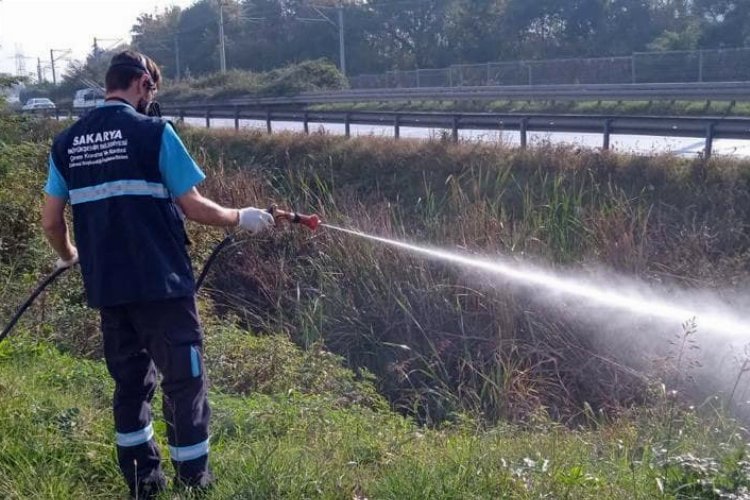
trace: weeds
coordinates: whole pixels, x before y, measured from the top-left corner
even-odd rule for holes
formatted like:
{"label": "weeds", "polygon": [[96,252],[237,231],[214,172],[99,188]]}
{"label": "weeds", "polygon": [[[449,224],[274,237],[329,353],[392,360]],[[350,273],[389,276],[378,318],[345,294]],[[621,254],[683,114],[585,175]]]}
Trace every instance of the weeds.
{"label": "weeds", "polygon": [[[693,281],[706,286],[722,284],[727,276],[741,277],[748,241],[744,228],[749,217],[746,169],[736,161],[701,163],[667,157],[645,158],[620,156],[549,146],[522,152],[491,145],[339,138],[325,135],[264,134],[184,130],[185,139],[210,176],[201,191],[230,206],[283,204],[292,209],[318,212],[325,220],[388,237],[431,243],[485,255],[513,253],[531,259],[584,269],[590,262],[636,273],[642,278],[677,284]],[[540,305],[531,294],[507,291],[480,276],[324,231],[313,235],[282,228],[275,233],[232,247],[233,259],[219,259],[204,289],[214,308],[206,314],[234,318],[241,329],[278,334],[310,349],[323,348],[342,357],[348,367],[376,375],[377,387],[394,406],[433,425],[460,420],[465,413],[491,424],[508,419],[529,424],[548,418],[568,423],[595,422],[650,397],[638,367],[628,367],[629,331],[622,331],[622,350],[602,355],[597,327],[556,306]],[[80,283],[71,278],[41,301],[35,332],[75,353],[98,355],[96,320],[81,307]],[[194,261],[202,261],[222,232],[190,226]],[[257,390],[252,370],[229,384],[238,391]],[[34,242],[42,260],[30,266],[37,269],[49,253],[40,241]],[[18,263],[2,269],[17,276]],[[37,187],[44,171],[37,167]],[[30,231],[33,220],[19,230]],[[38,202],[29,197],[24,207]]]}
{"label": "weeds", "polygon": [[[598,330],[560,307],[541,306],[530,294],[513,292],[450,267],[326,232],[308,234],[282,228],[276,233],[231,248],[233,258],[218,262],[201,297],[214,410],[212,444],[219,483],[211,498],[658,498],[741,498],[748,494],[747,434],[712,397],[693,409],[683,398],[693,376],[695,325],[689,322],[659,366],[663,388],[620,357],[642,323],[632,320],[619,351],[601,352]],[[479,145],[305,136],[185,132],[186,140],[210,175],[202,191],[228,205],[284,203],[294,209],[319,212],[326,220],[386,236],[457,247],[479,254],[513,253],[574,267],[596,262],[664,282],[708,286],[743,280],[750,214],[746,164],[728,161],[699,164],[664,156],[648,160],[549,147],[526,151]],[[114,498],[122,488],[112,455],[111,384],[103,363],[78,359],[70,354],[98,357],[98,336],[92,312],[83,309],[79,278],[65,277],[37,304],[14,336],[0,347],[0,496],[10,498]],[[52,256],[34,228],[44,175],[45,139],[33,145],[24,129],[2,126],[0,140],[24,145],[0,149],[0,204],[18,208],[0,227],[7,240],[0,261],[3,314],[29,288]],[[190,226],[195,261],[203,260],[222,232]],[[729,398],[739,396],[744,363]],[[428,427],[390,411],[381,393],[392,406]]]}
{"label": "weeds", "polygon": [[[646,275],[694,277],[737,275],[747,238],[736,231],[749,214],[732,200],[744,198],[741,175],[732,162],[703,172],[700,182],[694,181],[695,169],[689,161],[666,157],[650,159],[584,153],[553,146],[522,152],[484,145],[362,139],[346,140],[324,135],[275,135],[188,131],[188,142],[222,160],[221,178],[233,179],[221,187],[212,183],[206,190],[216,197],[231,191],[233,199],[242,199],[242,183],[254,182],[245,200],[282,201],[300,210],[319,212],[327,221],[387,237],[461,247],[480,254],[512,253],[573,266],[591,262]],[[252,242],[242,264],[219,272],[211,288],[234,291],[228,303],[258,331],[284,330],[302,345],[322,340],[329,349],[344,356],[350,366],[364,366],[377,375],[380,388],[398,408],[434,424],[465,411],[494,422],[508,418],[523,421],[545,412],[565,421],[576,421],[586,401],[597,415],[645,399],[643,378],[615,357],[594,357],[596,333],[561,311],[542,310],[530,297],[509,293],[476,276],[331,233],[310,238],[289,232],[273,241]],[[723,239],[722,250],[707,237]],[[408,345],[409,351],[392,348],[396,345]],[[707,244],[719,252],[706,252]]]}

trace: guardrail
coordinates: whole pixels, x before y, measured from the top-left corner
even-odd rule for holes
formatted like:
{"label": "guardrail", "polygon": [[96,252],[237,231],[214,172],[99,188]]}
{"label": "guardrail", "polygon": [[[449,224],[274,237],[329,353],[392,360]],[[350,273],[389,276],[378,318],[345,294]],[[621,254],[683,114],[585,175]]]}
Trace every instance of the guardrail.
{"label": "guardrail", "polygon": [[705,138],[705,156],[709,157],[712,152],[713,140],[722,138],[750,140],[750,118],[619,116],[526,114],[413,112],[323,111],[258,109],[239,105],[205,105],[163,105],[162,110],[165,115],[182,118],[205,118],[206,128],[211,126],[211,120],[215,118],[233,119],[235,129],[239,131],[241,119],[265,120],[267,132],[272,133],[274,121],[301,122],[305,133],[309,133],[309,123],[335,123],[344,125],[346,137],[351,135],[351,125],[376,125],[393,127],[394,137],[399,138],[401,127],[438,128],[450,130],[453,139],[458,140],[460,129],[507,131],[519,131],[522,148],[527,146],[529,132],[561,132],[602,133],[602,149],[609,149],[612,134]]}
{"label": "guardrail", "polygon": [[[750,140],[750,118],[730,117],[621,116],[603,115],[476,113],[433,112],[315,111],[299,109],[290,110],[269,108],[259,109],[255,104],[162,104],[163,115],[180,119],[191,118],[203,118],[208,129],[212,119],[232,119],[235,130],[240,130],[241,120],[264,120],[268,133],[273,132],[273,121],[302,122],[304,132],[309,133],[311,123],[328,123],[343,124],[347,138],[351,133],[351,125],[369,125],[393,127],[395,138],[399,138],[401,127],[434,128],[450,130],[453,140],[458,140],[460,130],[464,129],[519,132],[521,148],[527,146],[529,132],[602,133],[602,149],[609,149],[612,134],[673,137],[705,138],[704,156],[711,157],[714,139],[731,139]],[[72,110],[56,109],[54,113],[59,119],[62,115],[75,116]]]}

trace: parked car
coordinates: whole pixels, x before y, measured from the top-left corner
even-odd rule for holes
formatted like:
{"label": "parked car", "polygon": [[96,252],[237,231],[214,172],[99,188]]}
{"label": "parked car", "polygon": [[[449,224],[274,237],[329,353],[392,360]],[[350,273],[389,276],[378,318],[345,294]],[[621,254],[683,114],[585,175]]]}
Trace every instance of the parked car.
{"label": "parked car", "polygon": [[23,105],[22,110],[24,111],[47,110],[56,108],[55,104],[48,98],[31,98]]}
{"label": "parked car", "polygon": [[87,88],[78,90],[77,90],[74,96],[73,104],[73,108],[79,110],[93,108],[104,102],[105,93],[103,88]]}

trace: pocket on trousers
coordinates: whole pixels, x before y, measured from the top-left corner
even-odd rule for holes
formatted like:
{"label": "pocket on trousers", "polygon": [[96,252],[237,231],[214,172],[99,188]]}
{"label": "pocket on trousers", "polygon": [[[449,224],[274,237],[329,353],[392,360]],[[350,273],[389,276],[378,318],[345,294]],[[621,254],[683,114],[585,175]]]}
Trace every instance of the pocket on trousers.
{"label": "pocket on trousers", "polygon": [[197,378],[201,376],[203,370],[202,367],[202,359],[201,352],[197,346],[191,344],[190,349],[190,358],[191,374],[193,378]]}
{"label": "pocket on trousers", "polygon": [[202,347],[198,344],[188,344],[184,345],[173,347],[171,358],[169,361],[169,369],[170,373],[165,373],[164,376],[172,381],[179,381],[201,377],[204,369],[202,357]]}

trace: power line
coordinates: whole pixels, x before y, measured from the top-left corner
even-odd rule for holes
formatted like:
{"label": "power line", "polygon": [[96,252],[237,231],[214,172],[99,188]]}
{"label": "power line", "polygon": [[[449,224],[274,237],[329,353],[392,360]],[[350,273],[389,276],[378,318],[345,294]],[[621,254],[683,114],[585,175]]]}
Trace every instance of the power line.
{"label": "power line", "polygon": [[214,25],[217,21],[211,20],[204,23],[185,29],[181,29],[173,30],[171,35],[156,36],[146,35],[139,33],[134,34],[132,38],[141,37],[146,37],[150,40],[159,41],[172,41],[173,37],[188,34],[199,31]]}
{"label": "power line", "polygon": [[[105,52],[112,49],[120,44],[124,41],[123,38],[111,38],[93,37],[93,55],[98,56],[101,52]],[[99,47],[99,42],[113,42],[103,49]]]}

